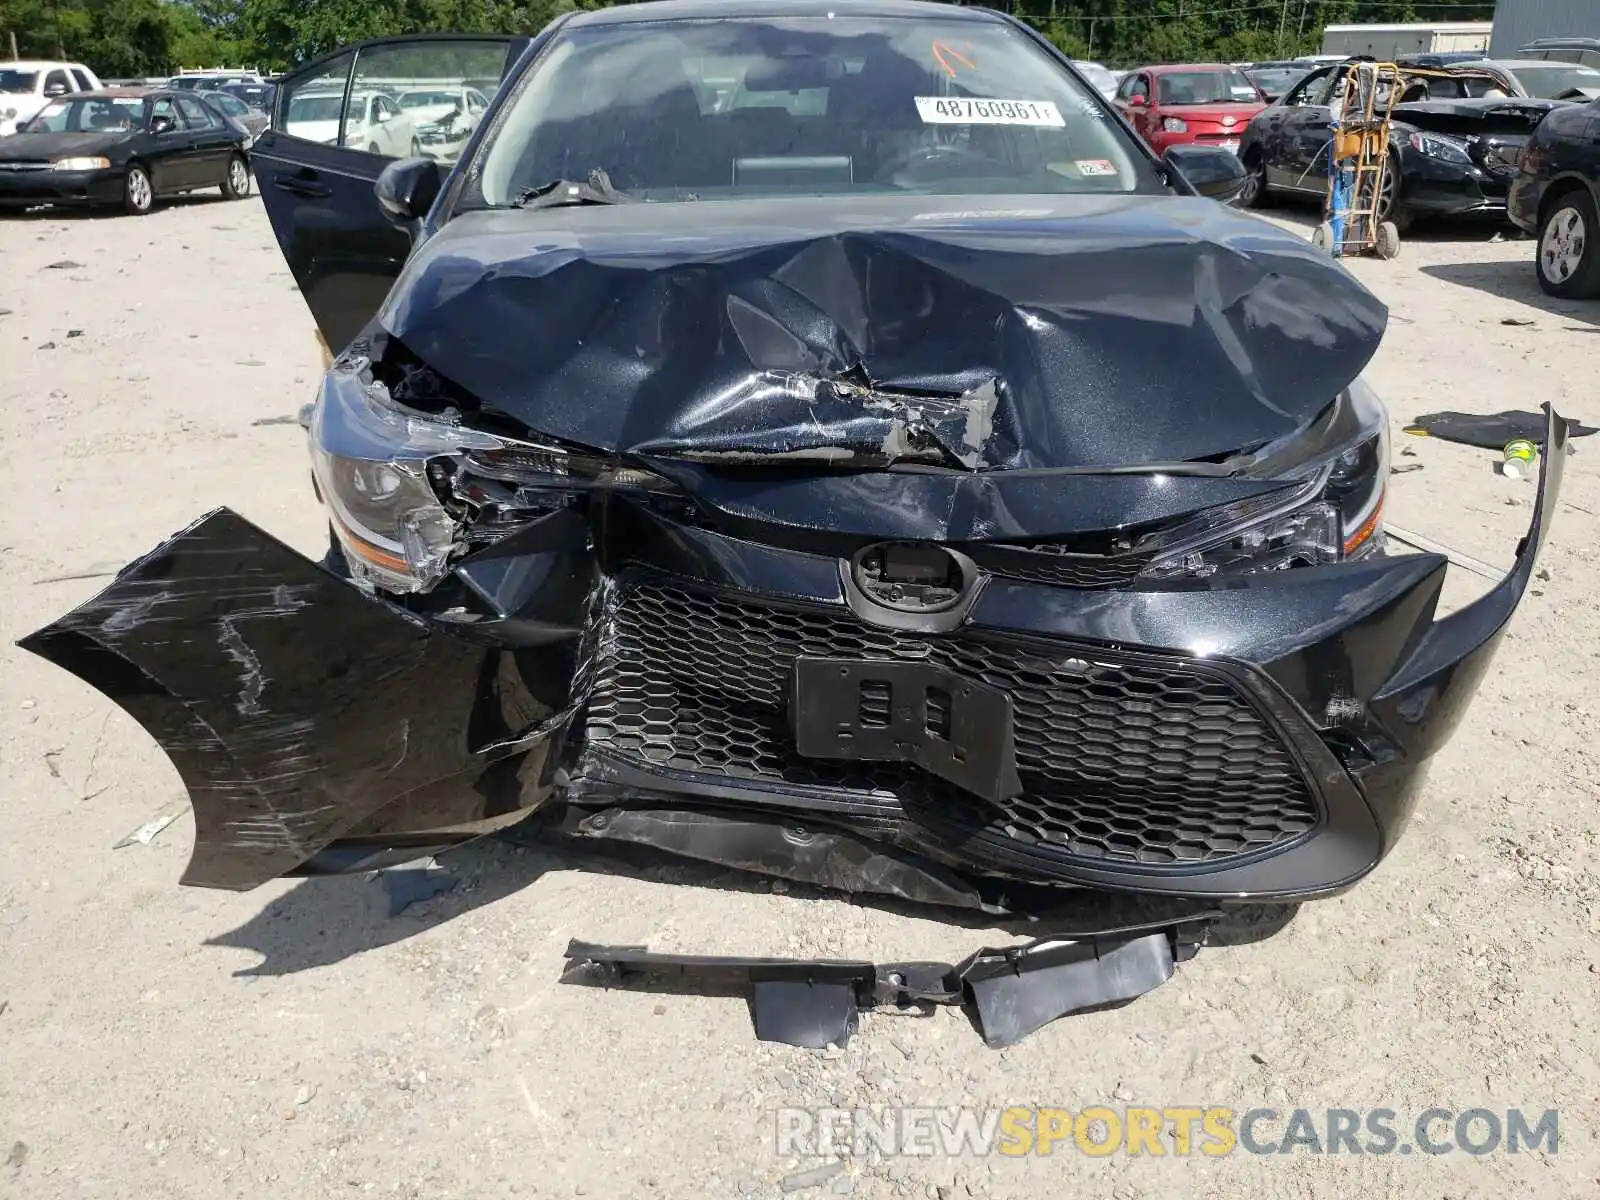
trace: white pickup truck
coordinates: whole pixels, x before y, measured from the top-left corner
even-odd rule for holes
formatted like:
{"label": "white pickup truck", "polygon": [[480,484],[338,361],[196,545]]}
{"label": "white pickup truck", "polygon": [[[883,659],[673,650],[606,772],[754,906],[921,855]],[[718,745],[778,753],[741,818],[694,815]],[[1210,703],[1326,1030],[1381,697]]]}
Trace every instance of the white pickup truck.
{"label": "white pickup truck", "polygon": [[0,63],[0,136],[10,135],[34,116],[48,101],[70,93],[97,90],[102,86],[97,76],[82,64],[65,62],[24,60]]}

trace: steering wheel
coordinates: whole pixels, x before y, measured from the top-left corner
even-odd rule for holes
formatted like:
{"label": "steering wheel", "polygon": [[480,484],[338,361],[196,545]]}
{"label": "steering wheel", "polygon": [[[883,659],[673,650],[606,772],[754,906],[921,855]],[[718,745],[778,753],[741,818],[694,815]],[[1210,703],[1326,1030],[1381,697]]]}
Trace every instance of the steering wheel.
{"label": "steering wheel", "polygon": [[873,179],[879,182],[893,182],[899,179],[912,182],[945,178],[965,168],[982,167],[988,170],[979,173],[991,173],[1002,165],[990,157],[962,145],[942,143],[932,143],[911,147],[880,167]]}

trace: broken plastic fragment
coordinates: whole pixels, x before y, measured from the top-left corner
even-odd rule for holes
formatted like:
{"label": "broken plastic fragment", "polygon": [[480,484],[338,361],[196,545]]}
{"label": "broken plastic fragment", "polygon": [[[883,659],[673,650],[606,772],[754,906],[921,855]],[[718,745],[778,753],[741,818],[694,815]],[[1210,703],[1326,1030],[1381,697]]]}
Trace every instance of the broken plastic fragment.
{"label": "broken plastic fragment", "polygon": [[170,803],[133,831],[115,843],[113,848],[122,848],[136,843],[148,845],[152,840],[187,811],[190,807],[188,799]]}

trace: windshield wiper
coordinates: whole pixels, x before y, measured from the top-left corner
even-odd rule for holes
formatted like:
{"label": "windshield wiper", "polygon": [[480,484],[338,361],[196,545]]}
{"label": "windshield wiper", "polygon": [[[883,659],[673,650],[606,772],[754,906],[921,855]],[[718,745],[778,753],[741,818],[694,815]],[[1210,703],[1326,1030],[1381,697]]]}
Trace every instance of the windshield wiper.
{"label": "windshield wiper", "polygon": [[589,172],[587,181],[582,182],[560,179],[523,190],[512,202],[512,207],[527,209],[588,205],[604,205],[632,202],[637,198],[616,189],[604,169],[596,168]]}

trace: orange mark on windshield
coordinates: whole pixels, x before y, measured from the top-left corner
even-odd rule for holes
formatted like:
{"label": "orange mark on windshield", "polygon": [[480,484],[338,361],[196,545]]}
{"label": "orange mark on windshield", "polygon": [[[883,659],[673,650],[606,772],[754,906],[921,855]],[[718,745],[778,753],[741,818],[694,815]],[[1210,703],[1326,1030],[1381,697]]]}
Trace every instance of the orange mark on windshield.
{"label": "orange mark on windshield", "polygon": [[931,49],[933,56],[950,78],[956,78],[957,70],[952,61],[958,62],[967,68],[977,70],[975,62],[960,51],[945,43],[936,40],[932,42]]}

